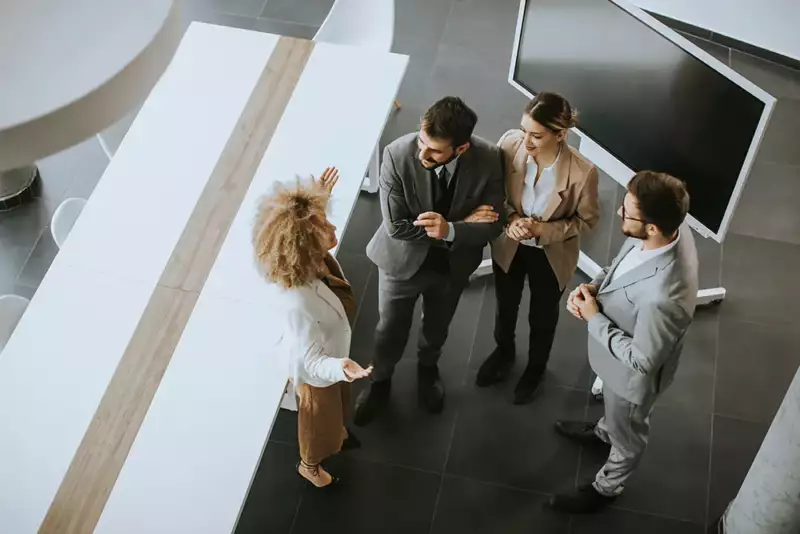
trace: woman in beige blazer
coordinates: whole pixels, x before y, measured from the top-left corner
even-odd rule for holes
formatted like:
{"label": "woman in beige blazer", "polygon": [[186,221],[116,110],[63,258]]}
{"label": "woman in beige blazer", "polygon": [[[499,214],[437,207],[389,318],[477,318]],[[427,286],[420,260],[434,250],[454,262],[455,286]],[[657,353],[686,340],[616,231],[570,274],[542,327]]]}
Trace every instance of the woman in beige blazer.
{"label": "woman in beige blazer", "polygon": [[529,318],[530,329],[528,365],[515,389],[515,404],[524,404],[531,400],[539,388],[548,360],[559,316],[561,294],[577,268],[581,233],[594,227],[599,217],[598,194],[598,175],[595,166],[565,142],[568,129],[576,125],[576,114],[566,99],[554,93],[540,93],[525,107],[520,128],[506,132],[498,142],[505,159],[506,214],[509,221],[505,231],[492,245],[493,266],[497,304],[494,333],[497,347],[482,365],[477,375],[477,385],[483,387],[504,380],[512,367],[515,356],[515,328],[526,276],[531,291]]}
{"label": "woman in beige blazer", "polygon": [[262,200],[253,232],[256,261],[266,278],[283,289],[273,305],[281,307],[286,319],[286,327],[280,343],[282,353],[288,357],[287,375],[294,385],[298,399],[298,434],[300,461],[297,466],[298,473],[315,487],[329,487],[338,481],[321,466],[322,461],[341,450],[358,447],[359,441],[345,428],[345,419],[350,407],[350,381],[369,376],[370,370],[349,359],[351,328],[355,316],[356,304],[352,290],[335,258],[328,251],[337,245],[336,227],[327,220],[325,212],[329,197],[338,175],[336,168],[328,168],[316,184],[287,188],[279,185],[273,193]]}

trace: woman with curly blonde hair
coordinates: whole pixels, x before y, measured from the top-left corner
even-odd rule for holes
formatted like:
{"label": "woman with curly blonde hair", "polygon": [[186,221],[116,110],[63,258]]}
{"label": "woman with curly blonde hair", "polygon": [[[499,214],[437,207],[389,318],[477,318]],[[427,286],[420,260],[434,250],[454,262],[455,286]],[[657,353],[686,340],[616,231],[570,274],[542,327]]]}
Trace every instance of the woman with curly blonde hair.
{"label": "woman with curly blonde hair", "polygon": [[298,439],[301,459],[297,467],[298,473],[317,488],[328,487],[339,481],[320,465],[326,458],[345,449],[357,447],[359,442],[345,427],[345,418],[349,410],[350,382],[368,376],[372,369],[364,369],[349,357],[351,330],[356,308],[353,292],[338,263],[329,251],[337,245],[336,228],[326,217],[326,209],[332,190],[338,179],[338,170],[327,167],[319,180],[308,185],[298,183],[293,189],[278,185],[273,192],[261,201],[253,231],[253,241],[257,264],[267,280],[281,287],[287,327],[282,339],[282,345],[288,355],[288,375],[295,387],[298,399]]}

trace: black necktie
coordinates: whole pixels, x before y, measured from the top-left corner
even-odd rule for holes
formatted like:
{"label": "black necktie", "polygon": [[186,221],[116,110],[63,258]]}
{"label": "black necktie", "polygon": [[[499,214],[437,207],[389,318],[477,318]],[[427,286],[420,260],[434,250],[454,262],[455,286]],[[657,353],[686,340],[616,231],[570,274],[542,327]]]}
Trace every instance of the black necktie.
{"label": "black necktie", "polygon": [[441,171],[438,177],[438,183],[439,193],[438,198],[442,198],[447,195],[448,187],[449,186],[448,181],[448,175],[446,166],[443,166]]}

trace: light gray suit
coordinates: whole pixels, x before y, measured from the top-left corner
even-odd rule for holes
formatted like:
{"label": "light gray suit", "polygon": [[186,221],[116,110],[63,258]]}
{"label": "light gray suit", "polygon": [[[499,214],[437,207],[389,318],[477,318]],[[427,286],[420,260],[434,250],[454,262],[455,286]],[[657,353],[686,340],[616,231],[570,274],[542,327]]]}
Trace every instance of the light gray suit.
{"label": "light gray suit", "polygon": [[[455,180],[449,212],[442,215],[455,226],[453,242],[429,238],[424,228],[412,224],[424,212],[435,211],[435,174],[422,166],[418,158],[417,133],[411,133],[392,142],[384,150],[379,181],[380,199],[383,221],[367,246],[367,256],[379,267],[379,322],[376,330],[373,380],[380,381],[390,377],[396,364],[402,357],[411,326],[415,304],[421,295],[423,300],[423,320],[418,349],[420,361],[423,365],[433,365],[437,362],[461,294],[471,274],[480,264],[484,247],[502,232],[504,220],[493,223],[468,223],[463,220],[481,205],[490,205],[501,215],[504,201],[503,162],[499,148],[473,135],[470,148],[459,157],[455,173],[451,180]],[[445,262],[449,262],[449,273],[445,275],[428,268],[425,261],[433,247],[446,252]]]}
{"label": "light gray suit", "polygon": [[649,260],[612,281],[614,270],[638,241],[628,239],[610,267],[605,269],[591,283],[598,285],[597,301],[601,311],[589,323],[588,355],[591,366],[604,383],[605,414],[596,427],[597,435],[612,446],[609,459],[597,475],[594,485],[599,492],[606,495],[616,495],[622,491],[624,482],[634,470],[646,448],[649,431],[649,417],[656,400],[672,382],[678,366],[685,336],[693,317],[698,287],[698,260],[692,232],[686,224],[681,227],[679,240],[673,248]]}

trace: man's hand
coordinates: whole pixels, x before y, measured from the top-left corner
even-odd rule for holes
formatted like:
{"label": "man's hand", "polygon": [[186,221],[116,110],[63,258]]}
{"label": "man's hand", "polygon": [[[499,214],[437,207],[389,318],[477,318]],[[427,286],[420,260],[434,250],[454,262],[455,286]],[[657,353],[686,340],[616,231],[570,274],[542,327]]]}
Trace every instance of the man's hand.
{"label": "man's hand", "polygon": [[495,211],[491,205],[481,205],[472,212],[468,217],[464,219],[464,222],[473,223],[495,223],[499,218],[499,214]]}
{"label": "man's hand", "polygon": [[582,318],[587,322],[591,321],[599,312],[599,308],[595,296],[590,289],[590,288],[585,285],[581,285],[578,289],[580,290],[582,299],[575,298],[574,300]]}
{"label": "man's hand", "polygon": [[583,294],[584,290],[594,297],[597,295],[598,287],[593,284],[581,284],[571,292],[568,297],[566,308],[572,315],[579,319],[584,319],[581,313],[579,305],[585,301]]}
{"label": "man's hand", "polygon": [[420,214],[413,224],[415,226],[425,228],[428,236],[435,239],[445,239],[449,232],[449,227],[448,223],[443,216],[435,212],[426,212],[421,214]]}
{"label": "man's hand", "polygon": [[329,195],[338,181],[339,175],[337,167],[327,167],[323,172],[319,179],[315,181],[316,185],[326,191]]}
{"label": "man's hand", "polygon": [[372,371],[372,366],[365,369],[356,362],[348,358],[343,360],[342,365],[347,380],[351,382],[358,379],[364,378],[370,375]]}
{"label": "man's hand", "polygon": [[598,290],[598,286],[595,284],[580,284],[579,289],[581,288],[585,288],[592,296],[596,297]]}
{"label": "man's hand", "polygon": [[569,293],[566,308],[572,315],[578,319],[583,319],[578,304],[579,301],[583,301],[583,296],[581,290],[581,286],[579,286]]}

